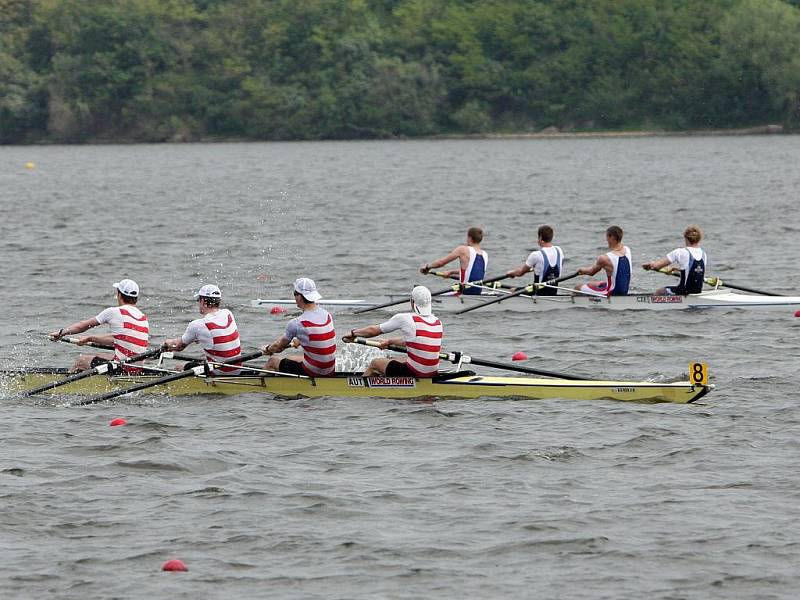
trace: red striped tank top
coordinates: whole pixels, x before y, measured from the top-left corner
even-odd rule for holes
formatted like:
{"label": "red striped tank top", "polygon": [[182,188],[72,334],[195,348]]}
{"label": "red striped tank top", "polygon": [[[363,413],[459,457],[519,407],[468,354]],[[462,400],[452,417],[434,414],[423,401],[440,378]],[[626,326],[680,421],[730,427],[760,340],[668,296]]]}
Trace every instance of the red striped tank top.
{"label": "red striped tank top", "polygon": [[431,314],[429,323],[421,315],[411,314],[415,327],[415,338],[406,341],[407,355],[407,366],[417,377],[432,377],[438,372],[443,333],[443,328],[440,320]]}

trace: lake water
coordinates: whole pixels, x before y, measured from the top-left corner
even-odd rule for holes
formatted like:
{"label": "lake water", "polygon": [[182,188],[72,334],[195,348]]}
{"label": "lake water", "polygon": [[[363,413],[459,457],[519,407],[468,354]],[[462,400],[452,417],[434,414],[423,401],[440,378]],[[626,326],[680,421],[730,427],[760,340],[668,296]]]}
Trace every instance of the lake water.
{"label": "lake water", "polygon": [[[434,402],[355,399],[277,400],[260,396],[185,398],[150,395],[83,408],[0,393],[5,412],[0,422],[0,590],[5,598],[671,598],[795,598],[800,584],[798,349],[799,320],[790,311],[606,312],[565,310],[545,314],[483,313],[444,317],[446,348],[504,362],[521,349],[533,367],[602,377],[634,379],[686,377],[690,360],[706,360],[717,388],[700,406],[623,404],[614,402],[451,400]],[[605,227],[621,224],[637,265],[674,249],[689,222],[704,228],[712,273],[745,286],[798,295],[800,136],[103,146],[0,147],[0,184],[3,317],[0,321],[0,366],[68,365],[77,349],[45,341],[40,334],[92,316],[113,302],[111,283],[127,276],[138,281],[156,339],[178,336],[196,313],[192,294],[202,283],[218,283],[250,349],[279,336],[287,319],[248,306],[257,297],[290,297],[294,278],[312,276],[325,296],[374,298],[421,282],[438,289],[442,282],[416,273],[420,265],[452,250],[472,224],[485,228],[490,276],[520,264],[534,246],[538,225],[552,223],[572,269],[589,264],[603,251]],[[336,315],[338,332],[382,320],[382,315]],[[633,288],[650,291],[667,283],[666,277],[635,269]],[[188,574],[162,573],[161,564],[174,556],[187,563]],[[129,420],[126,427],[108,427],[115,416]],[[346,361],[357,362],[360,352],[348,347]]]}

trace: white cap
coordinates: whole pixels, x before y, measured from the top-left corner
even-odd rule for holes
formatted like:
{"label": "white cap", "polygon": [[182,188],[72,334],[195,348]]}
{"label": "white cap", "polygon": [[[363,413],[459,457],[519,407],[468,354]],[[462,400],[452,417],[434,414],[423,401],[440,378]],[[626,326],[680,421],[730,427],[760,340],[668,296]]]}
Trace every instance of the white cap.
{"label": "white cap", "polygon": [[412,289],[411,298],[415,306],[415,309],[417,313],[423,316],[427,316],[432,314],[431,301],[431,292],[426,286],[417,286]]}
{"label": "white cap", "polygon": [[130,279],[124,279],[112,285],[117,289],[120,293],[126,296],[133,297],[138,297],[140,292],[138,284],[134,281]]}
{"label": "white cap", "polygon": [[219,288],[215,285],[211,284],[207,284],[202,286],[198,292],[193,295],[196,300],[201,297],[210,298],[221,298],[221,292]]}
{"label": "white cap", "polygon": [[321,294],[317,290],[315,282],[309,278],[302,277],[295,280],[294,285],[294,291],[301,295],[309,302],[316,302],[322,298]]}

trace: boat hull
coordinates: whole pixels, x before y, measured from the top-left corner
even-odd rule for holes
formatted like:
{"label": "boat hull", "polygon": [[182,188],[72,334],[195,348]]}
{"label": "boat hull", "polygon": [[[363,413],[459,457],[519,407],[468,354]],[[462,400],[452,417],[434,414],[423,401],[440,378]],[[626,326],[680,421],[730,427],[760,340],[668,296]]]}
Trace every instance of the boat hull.
{"label": "boat hull", "polygon": [[[248,393],[260,393],[282,397],[351,397],[410,398],[430,397],[443,398],[505,398],[538,399],[559,398],[581,400],[596,400],[607,399],[621,401],[691,403],[705,395],[713,387],[693,384],[687,382],[667,383],[612,381],[594,381],[482,376],[471,374],[434,380],[409,377],[366,377],[356,374],[343,374],[332,378],[300,378],[284,376],[261,375],[257,376],[191,377],[153,388],[151,393],[184,396],[203,394],[234,395]],[[156,379],[158,376],[138,375],[134,376],[94,376],[58,388],[52,392],[59,395],[66,394],[95,395]],[[11,393],[20,392],[61,379],[66,375],[63,371],[42,369],[35,372],[15,371],[0,372],[0,383],[3,389]]]}
{"label": "boat hull", "polygon": [[[597,297],[581,295],[533,296],[521,295],[481,308],[481,312],[501,312],[506,311],[537,312],[569,308],[612,310],[669,310],[729,308],[768,310],[800,310],[800,297],[778,296],[762,296],[718,290],[713,291],[685,296],[674,295],[630,294],[625,296]],[[495,294],[467,295],[448,294],[434,297],[432,303],[434,313],[445,313],[458,311],[497,298]],[[328,310],[347,311],[367,308],[404,297],[399,295],[373,302],[359,299],[322,299],[319,303]],[[294,300],[268,300],[259,299],[251,301],[251,307],[295,306]],[[403,308],[403,303],[382,310],[395,312]]]}

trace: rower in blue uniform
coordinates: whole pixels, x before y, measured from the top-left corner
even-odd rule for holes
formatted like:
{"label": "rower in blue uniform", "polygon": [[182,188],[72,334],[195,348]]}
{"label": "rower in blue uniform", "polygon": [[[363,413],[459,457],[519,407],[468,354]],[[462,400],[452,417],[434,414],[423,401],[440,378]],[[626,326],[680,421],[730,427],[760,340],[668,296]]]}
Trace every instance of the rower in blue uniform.
{"label": "rower in blue uniform", "polygon": [[706,254],[700,245],[703,235],[701,229],[694,225],[689,225],[684,231],[685,247],[675,249],[664,257],[660,259],[643,264],[644,270],[658,270],[673,264],[680,273],[680,281],[678,285],[665,287],[656,291],[656,295],[679,295],[696,294],[702,292],[708,261]]}
{"label": "rower in blue uniform", "polygon": [[606,236],[609,252],[600,255],[592,266],[579,268],[578,275],[593,275],[602,270],[607,274],[606,281],[592,281],[582,285],[576,286],[575,290],[589,295],[604,296],[610,296],[627,295],[629,290],[631,275],[631,253],[629,247],[622,244],[623,232],[621,227],[615,225],[609,227],[606,231]]}
{"label": "rower in blue uniform", "polygon": [[[548,225],[541,225],[538,230],[538,238],[537,242],[541,249],[532,251],[525,262],[515,269],[508,271],[506,276],[510,278],[519,277],[532,270],[534,274],[534,283],[543,283],[561,277],[564,256],[561,248],[552,244],[554,233],[553,228]],[[544,296],[557,295],[557,288],[552,286],[535,288],[534,294]]]}
{"label": "rower in blue uniform", "polygon": [[[424,265],[420,269],[421,273],[426,274],[431,270],[445,265],[457,259],[459,260],[460,269],[445,272],[449,276],[458,274],[460,283],[483,281],[488,264],[488,254],[479,247],[483,237],[483,230],[478,227],[472,227],[468,230],[466,244],[458,246],[447,255]],[[481,288],[476,286],[466,286],[462,288],[462,294],[476,295],[481,293]]]}

